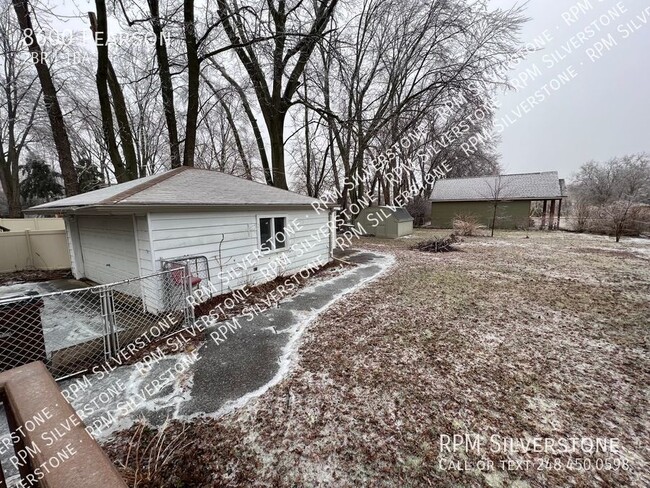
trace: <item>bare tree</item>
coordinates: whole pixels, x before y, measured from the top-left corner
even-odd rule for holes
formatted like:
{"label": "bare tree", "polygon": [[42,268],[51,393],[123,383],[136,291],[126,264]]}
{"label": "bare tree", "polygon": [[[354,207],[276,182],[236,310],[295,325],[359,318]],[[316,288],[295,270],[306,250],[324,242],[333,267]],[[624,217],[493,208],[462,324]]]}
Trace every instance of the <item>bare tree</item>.
{"label": "bare tree", "polygon": [[[582,166],[576,176],[574,186],[578,199],[595,207],[597,217],[609,233],[615,236],[618,243],[622,236],[633,229],[635,221],[640,215],[639,209],[641,204],[650,203],[650,156],[644,152],[611,159],[603,163],[591,161]],[[591,229],[600,227],[592,223]]]}
{"label": "bare tree", "polygon": [[[138,178],[137,161],[133,141],[133,137],[129,122],[125,98],[116,74],[109,57],[107,16],[105,0],[95,0],[97,15],[89,13],[91,28],[97,48],[98,58],[96,80],[104,130],[104,134],[111,161],[115,169],[115,175],[118,182],[129,181]],[[113,111],[117,122],[124,159],[120,156],[118,144],[115,135],[113,121]]]}
{"label": "bare tree", "polygon": [[[494,149],[488,142],[470,156],[462,156],[461,145],[492,118],[488,101],[495,87],[504,82],[498,73],[518,47],[516,33],[523,19],[519,10],[504,11],[488,8],[488,0],[429,2],[417,0],[302,1],[238,0],[163,2],[152,0],[132,2],[96,0],[97,66],[72,66],[69,71],[81,77],[74,87],[65,85],[56,72],[61,106],[68,122],[74,157],[100,169],[105,182],[123,181],[182,164],[210,167],[251,179],[263,177],[267,184],[293,188],[316,197],[333,188],[342,191],[341,203],[349,207],[369,194],[371,201],[392,204],[403,190],[421,189],[419,197],[426,200],[431,190],[429,177],[442,162],[451,163],[453,176],[496,172]],[[120,23],[120,29],[131,34],[154,34],[155,41],[137,48],[112,41],[110,51],[106,42],[108,13]],[[387,153],[416,128],[423,137],[395,152],[379,171],[366,172],[373,157]],[[476,110],[485,109],[486,117],[452,138],[447,135]],[[465,102],[448,112],[439,110],[460,96]],[[362,173],[356,187],[343,183]],[[399,178],[387,180],[388,172],[397,172]]]}
{"label": "bare tree", "polygon": [[166,115],[163,107],[164,103],[158,95],[162,89],[158,79],[153,76],[143,76],[143,73],[155,72],[156,60],[151,56],[151,52],[148,46],[136,43],[126,45],[118,45],[113,54],[114,66],[119,76],[123,80],[122,87],[123,96],[127,104],[125,108],[132,134],[138,177],[146,176],[169,167],[169,160],[166,153],[165,134]]}
{"label": "bare tree", "polygon": [[29,145],[38,116],[41,93],[37,75],[30,63],[25,63],[26,55],[20,29],[6,5],[0,12],[0,57],[3,61],[0,76],[0,179],[7,202],[10,218],[22,217],[22,208],[20,195],[19,178],[20,159],[24,149]]}
{"label": "bare tree", "polygon": [[254,113],[248,96],[243,86],[239,83],[228,73],[226,69],[212,58],[209,59],[210,64],[216,68],[222,76],[231,86],[235,91],[239,97],[244,111],[250,124],[254,135],[260,161],[263,170],[264,178],[267,184],[272,185],[273,181],[270,163],[269,162],[264,140],[262,134],[257,118]]}
{"label": "bare tree", "polygon": [[[295,169],[294,174],[298,183],[297,188],[308,195],[316,198],[320,196],[323,191],[335,183],[332,177],[335,166],[331,164],[330,153],[334,149],[329,140],[329,126],[323,114],[309,108],[309,104],[304,102],[301,113],[296,111],[292,121],[296,128],[294,132],[287,140],[296,139],[290,146]],[[319,90],[304,73],[301,94],[303,100],[311,100],[311,90]]]}
{"label": "bare tree", "polygon": [[[237,1],[217,0],[221,22],[237,56],[252,82],[255,94],[265,121],[271,146],[272,184],[277,187],[287,189],[284,147],[284,134],[286,114],[295,102],[294,97],[300,85],[300,79],[316,46],[320,41],[339,0],[319,0],[311,2],[299,2],[290,7],[285,0],[277,2],[254,2],[245,9],[240,9]],[[256,42],[260,32],[270,32],[270,43]],[[265,74],[264,68],[270,65],[270,73]],[[269,22],[261,20],[268,16]],[[305,23],[305,18],[312,19]]]}
{"label": "bare tree", "polygon": [[155,50],[159,76],[163,106],[168,136],[171,159],[171,168],[181,166],[180,147],[174,102],[174,89],[171,74],[168,50],[164,35],[164,25],[161,17],[160,10],[159,0],[148,0],[151,26],[155,37]]}
{"label": "bare tree", "polygon": [[114,169],[110,163],[104,136],[103,126],[97,93],[96,76],[94,67],[87,63],[79,63],[69,68],[74,77],[74,84],[64,84],[59,94],[66,110],[72,149],[75,161],[81,161],[90,162],[97,167],[105,182],[109,184],[114,180]]}
{"label": "bare tree", "polygon": [[[127,22],[131,27],[144,23],[150,23],[156,38],[155,51],[170,149],[172,168],[181,165],[180,147],[183,143],[183,152],[182,165],[194,166],[198,142],[197,138],[201,121],[206,119],[200,114],[205,111],[206,102],[200,98],[204,92],[201,85],[202,69],[205,61],[232,49],[248,46],[260,41],[257,37],[245,43],[237,42],[224,45],[219,44],[222,39],[220,28],[222,21],[220,16],[213,13],[210,3],[202,4],[203,16],[197,14],[198,9],[193,0],[184,0],[181,8],[173,4],[168,7],[169,13],[162,12],[159,0],[148,0],[148,18],[133,18],[120,0],[122,11]],[[176,52],[168,46],[164,32],[170,24],[182,27],[182,54],[177,45]],[[181,77],[184,82],[176,84],[185,102],[185,112],[177,114],[174,104],[175,97],[174,77]],[[185,127],[184,139],[179,139],[178,120],[184,117]],[[144,11],[136,5],[131,7],[140,15]],[[239,13],[240,7],[235,6],[234,11]],[[179,11],[183,12],[181,18],[177,15]],[[269,39],[268,35],[261,39]]]}
{"label": "bare tree", "polygon": [[[321,103],[310,101],[327,116],[344,176],[364,174],[368,159],[393,152],[381,172],[343,194],[342,204],[359,201],[360,195],[369,194],[373,201],[380,190],[385,203],[390,203],[403,188],[423,187],[425,197],[430,190],[424,180],[440,163],[458,158],[460,145],[481,126],[470,122],[458,137],[450,138],[447,133],[473,112],[483,107],[492,90],[502,82],[494,76],[518,50],[519,42],[516,37],[519,27],[524,20],[519,9],[505,11],[488,9],[485,0],[469,4],[459,1],[431,2],[384,0],[364,0],[357,11],[345,12],[350,19],[339,36],[324,46],[333,51],[321,57],[323,64],[332,68],[319,70],[323,96]],[[400,181],[387,182],[384,173],[392,173],[413,159],[420,168],[420,175],[408,171],[402,172]],[[427,135],[406,149],[393,150],[396,144],[417,127]],[[467,101],[445,118],[436,115],[436,110],[460,95]],[[489,123],[489,109],[483,123]]]}
{"label": "bare tree", "polygon": [[78,193],[78,183],[68,135],[53,79],[45,56],[40,46],[33,27],[30,0],[13,0],[14,9],[25,41],[31,55],[31,59],[36,69],[43,94],[43,99],[49,118],[54,143],[56,147],[59,163],[63,177],[66,194],[70,196]]}
{"label": "bare tree", "polygon": [[483,195],[491,202],[492,210],[492,214],[490,227],[491,231],[491,237],[493,237],[498,217],[499,208],[503,201],[504,195],[506,194],[508,185],[507,181],[500,175],[496,175],[492,181],[486,181],[486,190]]}

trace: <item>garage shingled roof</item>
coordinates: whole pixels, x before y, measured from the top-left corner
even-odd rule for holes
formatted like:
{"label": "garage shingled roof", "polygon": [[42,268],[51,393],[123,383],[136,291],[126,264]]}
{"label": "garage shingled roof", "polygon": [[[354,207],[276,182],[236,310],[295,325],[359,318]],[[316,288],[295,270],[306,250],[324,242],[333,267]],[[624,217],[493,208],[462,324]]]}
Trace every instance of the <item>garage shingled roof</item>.
{"label": "garage shingled roof", "polygon": [[490,201],[495,199],[495,188],[500,188],[498,200],[532,200],[559,199],[565,197],[564,180],[559,180],[557,172],[540,172],[538,173],[529,173],[467,178],[449,178],[439,180],[435,183],[431,197],[431,201],[437,202],[444,201]]}
{"label": "garage shingled roof", "polygon": [[317,201],[313,198],[230,175],[215,171],[186,167],[181,167],[156,175],[150,176],[32,207],[27,212],[32,214],[63,212],[82,207],[170,206],[308,206]]}

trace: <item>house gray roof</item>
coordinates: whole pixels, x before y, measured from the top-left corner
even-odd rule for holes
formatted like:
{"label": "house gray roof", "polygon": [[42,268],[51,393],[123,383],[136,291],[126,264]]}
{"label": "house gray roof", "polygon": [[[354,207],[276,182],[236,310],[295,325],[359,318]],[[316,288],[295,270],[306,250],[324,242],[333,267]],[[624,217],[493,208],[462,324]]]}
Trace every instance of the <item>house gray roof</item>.
{"label": "house gray roof", "polygon": [[33,214],[46,213],[64,213],[87,207],[113,208],[157,206],[184,206],[191,207],[214,206],[308,206],[317,200],[306,196],[215,171],[186,167],[181,167],[163,173],[138,179],[40,205],[28,209],[27,213]]}
{"label": "house gray roof", "polygon": [[557,172],[542,172],[538,173],[529,173],[467,178],[443,179],[436,181],[432,192],[431,201],[488,201],[496,199],[503,200],[532,200],[557,199],[565,197],[564,180],[559,180]]}

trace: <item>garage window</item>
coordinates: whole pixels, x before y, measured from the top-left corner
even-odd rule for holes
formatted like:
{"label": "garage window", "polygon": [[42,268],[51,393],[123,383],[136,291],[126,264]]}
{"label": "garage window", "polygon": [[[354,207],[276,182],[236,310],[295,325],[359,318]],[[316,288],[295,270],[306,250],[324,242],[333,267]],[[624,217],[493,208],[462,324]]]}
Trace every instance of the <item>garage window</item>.
{"label": "garage window", "polygon": [[285,229],[286,217],[264,217],[259,219],[259,231],[261,251],[268,251],[279,250],[286,247],[287,236],[285,234]]}

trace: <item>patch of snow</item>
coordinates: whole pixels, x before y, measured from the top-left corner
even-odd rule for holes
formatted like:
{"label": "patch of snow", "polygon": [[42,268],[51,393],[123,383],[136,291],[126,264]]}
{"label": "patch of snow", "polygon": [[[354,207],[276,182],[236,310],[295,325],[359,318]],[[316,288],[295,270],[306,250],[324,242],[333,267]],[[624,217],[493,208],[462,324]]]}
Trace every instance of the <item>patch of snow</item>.
{"label": "patch of snow", "polygon": [[29,283],[24,283],[6,284],[0,287],[0,300],[15,296],[23,295],[27,292],[35,292],[39,294],[46,293],[49,291],[44,288],[42,283],[37,282],[33,283],[27,282]]}
{"label": "patch of snow", "polygon": [[[175,355],[164,357],[149,368],[133,365],[120,367],[109,374],[87,375],[91,386],[76,395],[71,404],[89,427],[93,427],[92,434],[95,439],[104,439],[116,431],[128,428],[140,417],[147,413],[168,410],[168,418],[178,419],[181,406],[191,398],[193,379],[192,367],[186,367],[180,372],[173,371],[176,366],[191,361],[190,354],[180,353]],[[106,396],[100,396],[104,392],[110,392],[110,401],[102,401]],[[162,386],[156,388],[156,381],[160,381]],[[112,416],[113,420],[109,422],[104,421]],[[165,374],[172,369],[173,374]]]}

